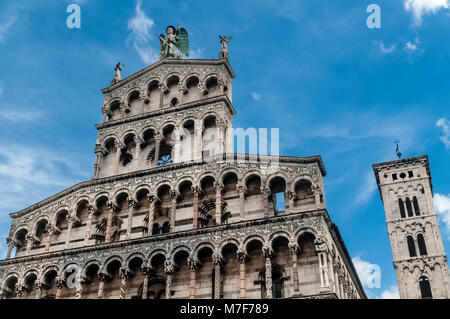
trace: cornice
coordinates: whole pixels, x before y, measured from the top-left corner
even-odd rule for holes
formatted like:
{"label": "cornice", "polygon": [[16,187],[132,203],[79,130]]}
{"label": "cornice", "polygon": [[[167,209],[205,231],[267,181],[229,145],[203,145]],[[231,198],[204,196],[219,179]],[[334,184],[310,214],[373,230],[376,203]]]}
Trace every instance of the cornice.
{"label": "cornice", "polygon": [[200,100],[188,103],[182,104],[178,106],[159,110],[146,113],[122,119],[96,124],[95,127],[98,130],[105,128],[114,126],[135,121],[154,117],[166,114],[194,108],[206,105],[220,102],[224,102],[232,115],[236,115],[236,111],[232,103],[229,99],[227,95],[222,95],[214,97]]}
{"label": "cornice", "polygon": [[163,65],[219,65],[223,64],[226,68],[233,79],[236,77],[234,72],[229,64],[228,60],[224,59],[165,59],[156,62],[149,66],[131,75],[115,84],[105,88],[101,90],[103,94],[109,93],[119,88],[136,79],[144,74],[157,68]]}
{"label": "cornice", "polygon": [[[97,179],[92,179],[89,181],[81,182],[71,187],[41,201],[26,208],[20,211],[8,214],[14,219],[21,217],[52,202],[83,188],[98,185],[117,182],[118,181],[138,177],[155,174],[172,170],[176,170],[190,167],[199,166],[213,162],[217,164],[222,163],[227,161],[231,154],[223,154],[200,160],[180,163],[167,166],[155,167],[149,169]],[[308,157],[296,157],[282,156],[278,157],[274,156],[257,156],[257,161],[250,161],[250,154],[238,154],[234,153],[232,155],[235,161],[239,163],[252,163],[269,164],[272,160],[276,159],[281,163],[308,164],[317,163],[321,172],[322,176],[326,176],[326,172],[320,155]]]}

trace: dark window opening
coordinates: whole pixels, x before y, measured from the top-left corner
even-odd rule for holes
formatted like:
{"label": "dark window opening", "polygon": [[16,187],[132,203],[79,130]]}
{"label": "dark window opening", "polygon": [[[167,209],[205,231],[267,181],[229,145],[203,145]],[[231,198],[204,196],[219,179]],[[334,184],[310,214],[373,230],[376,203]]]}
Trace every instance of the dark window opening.
{"label": "dark window opening", "polygon": [[432,295],[430,283],[428,278],[424,276],[423,276],[419,278],[419,283],[422,299],[432,299]]}
{"label": "dark window opening", "polygon": [[399,198],[398,201],[400,212],[401,219],[402,218],[406,218],[405,209],[404,205],[403,200]]}
{"label": "dark window opening", "polygon": [[417,256],[415,245],[415,244],[414,240],[412,236],[408,236],[407,239],[407,243],[410,257],[414,257]]}
{"label": "dark window opening", "polygon": [[397,180],[397,174],[392,174],[392,176],[393,180]]}
{"label": "dark window opening", "polygon": [[413,204],[416,217],[417,216],[421,215],[420,214],[420,211],[418,201],[416,196],[414,196],[413,199]]}
{"label": "dark window opening", "polygon": [[410,197],[406,198],[406,206],[408,214],[408,217],[413,217],[413,211],[411,201],[409,198]]}
{"label": "dark window opening", "polygon": [[421,256],[427,255],[427,251],[425,242],[424,237],[422,234],[419,234],[417,237],[419,252]]}
{"label": "dark window opening", "polygon": [[413,171],[408,171],[408,175],[411,179],[413,176]]}
{"label": "dark window opening", "polygon": [[400,175],[400,178],[404,179],[406,176],[407,175],[403,172],[401,173],[400,173],[399,177]]}

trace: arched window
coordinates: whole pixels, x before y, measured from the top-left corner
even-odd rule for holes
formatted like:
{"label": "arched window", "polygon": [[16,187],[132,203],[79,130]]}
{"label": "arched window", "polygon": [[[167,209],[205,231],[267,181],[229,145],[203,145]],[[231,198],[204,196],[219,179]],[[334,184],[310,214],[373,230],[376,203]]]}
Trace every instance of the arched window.
{"label": "arched window", "polygon": [[158,224],[154,224],[152,228],[152,235],[158,235],[160,232],[160,228]]}
{"label": "arched window", "polygon": [[417,238],[418,244],[419,252],[421,256],[426,255],[427,255],[427,251],[425,242],[424,237],[422,234],[418,234]]}
{"label": "arched window", "polygon": [[415,244],[414,240],[412,236],[407,236],[407,243],[410,256],[410,257],[414,257],[417,256],[415,245]]}
{"label": "arched window", "polygon": [[404,203],[402,199],[400,198],[399,197],[398,201],[400,212],[400,214],[401,218],[405,218],[406,217]]}
{"label": "arched window", "polygon": [[432,295],[430,283],[428,278],[424,276],[421,276],[419,279],[419,283],[422,299],[432,299]]}
{"label": "arched window", "polygon": [[413,217],[413,213],[411,201],[408,196],[406,199],[406,206],[408,214],[408,217]]}
{"label": "arched window", "polygon": [[416,217],[417,216],[421,215],[420,214],[420,211],[418,201],[416,196],[414,196],[413,199],[413,204]]}

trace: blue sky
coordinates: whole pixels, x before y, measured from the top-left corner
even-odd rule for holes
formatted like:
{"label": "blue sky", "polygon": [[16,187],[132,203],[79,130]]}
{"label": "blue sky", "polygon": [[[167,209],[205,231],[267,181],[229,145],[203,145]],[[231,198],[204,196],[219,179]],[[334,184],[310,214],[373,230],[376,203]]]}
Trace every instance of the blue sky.
{"label": "blue sky", "polygon": [[[328,173],[325,182],[328,210],[334,222],[338,225],[363,281],[370,281],[370,270],[381,268],[381,288],[365,287],[370,298],[394,296],[396,283],[383,208],[370,164],[395,159],[394,139],[399,139],[401,150],[405,156],[429,155],[445,247],[450,252],[450,122],[448,78],[450,71],[450,0],[398,0],[342,1],[325,0],[235,1],[127,1],[86,0],[80,1],[1,1],[0,5],[0,240],[0,250],[5,251],[5,241],[10,225],[9,213],[25,207],[92,176],[96,135],[94,124],[101,122],[102,88],[107,86],[114,74],[113,67],[119,61],[126,64],[121,76],[127,76],[154,62],[159,44],[153,34],[163,32],[167,24],[180,24],[188,29],[193,58],[218,58],[219,48],[218,34],[235,36],[229,46],[231,64],[237,75],[233,83],[233,103],[238,112],[233,123],[235,127],[280,127],[280,152],[284,155],[300,156],[321,155]],[[66,28],[66,6],[78,2],[81,7],[81,29]],[[381,29],[370,29],[366,27],[367,5],[375,3],[381,7]]]}

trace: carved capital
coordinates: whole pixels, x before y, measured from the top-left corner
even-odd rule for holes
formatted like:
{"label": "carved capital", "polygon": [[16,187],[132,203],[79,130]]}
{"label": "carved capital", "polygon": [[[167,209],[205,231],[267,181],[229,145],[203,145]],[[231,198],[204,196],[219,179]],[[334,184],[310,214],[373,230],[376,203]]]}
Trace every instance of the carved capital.
{"label": "carved capital", "polygon": [[188,260],[188,266],[191,271],[194,270],[195,270],[199,269],[200,265],[201,264],[192,257],[189,257]]}
{"label": "carved capital", "polygon": [[173,265],[173,264],[170,260],[166,260],[164,264],[164,271],[168,274],[174,273],[175,271],[175,265]]}
{"label": "carved capital", "polygon": [[265,258],[272,258],[274,257],[274,253],[271,247],[269,246],[263,246],[262,248],[263,254]]}
{"label": "carved capital", "polygon": [[66,284],[66,280],[61,277],[57,277],[56,280],[56,286],[58,289],[62,289],[65,285]]}

